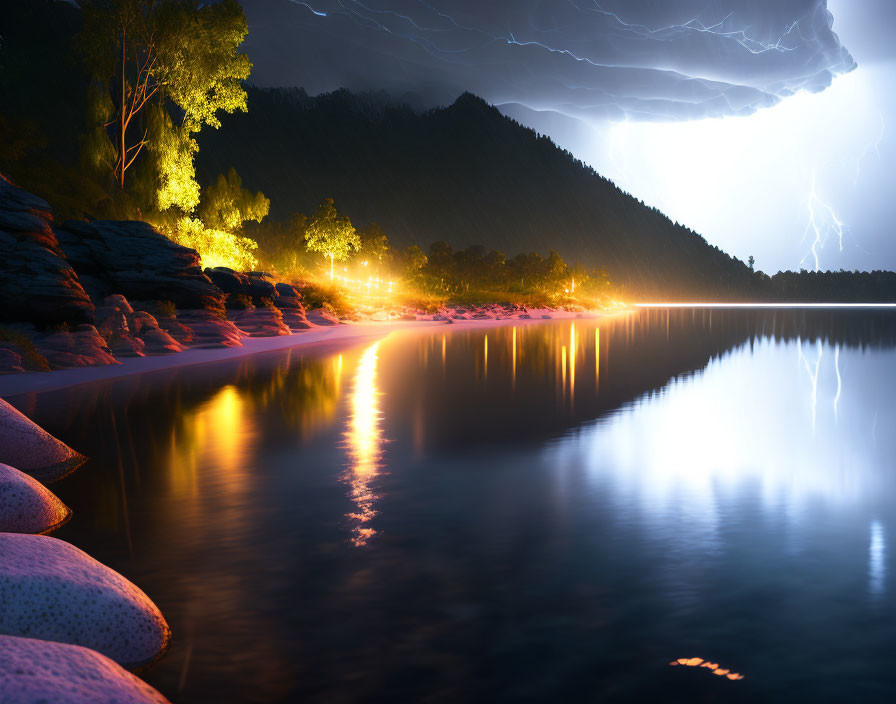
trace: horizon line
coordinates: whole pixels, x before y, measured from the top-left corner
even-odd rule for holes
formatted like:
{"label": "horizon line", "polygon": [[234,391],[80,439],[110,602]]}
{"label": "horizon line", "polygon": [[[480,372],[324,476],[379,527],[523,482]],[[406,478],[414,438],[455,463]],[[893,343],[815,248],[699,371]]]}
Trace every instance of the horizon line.
{"label": "horizon line", "polygon": [[649,303],[634,303],[633,307],[644,308],[896,308],[896,303],[877,303],[873,302],[863,303],[803,303],[781,302],[776,303],[760,302],[691,302],[687,303],[673,302],[665,303],[651,302]]}

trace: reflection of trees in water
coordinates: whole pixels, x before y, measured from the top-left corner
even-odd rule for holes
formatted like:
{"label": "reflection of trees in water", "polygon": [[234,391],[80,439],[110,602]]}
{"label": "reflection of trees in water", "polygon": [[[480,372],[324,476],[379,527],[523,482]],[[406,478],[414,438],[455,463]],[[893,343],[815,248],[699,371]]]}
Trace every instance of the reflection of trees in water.
{"label": "reflection of trees in water", "polygon": [[[502,327],[489,330],[467,330],[448,334],[443,362],[441,332],[404,345],[392,345],[384,370],[389,390],[400,398],[391,405],[414,417],[393,420],[423,428],[425,442],[447,448],[511,437],[522,443],[549,436],[584,421],[600,417],[643,395],[661,391],[671,380],[700,372],[710,362],[745,344],[768,338],[783,343],[801,340],[850,347],[896,347],[896,313],[878,310],[797,310],[647,309],[631,314],[592,320],[559,321]],[[483,373],[485,358],[484,335],[488,335],[488,376]],[[461,408],[487,409],[463,414]]]}

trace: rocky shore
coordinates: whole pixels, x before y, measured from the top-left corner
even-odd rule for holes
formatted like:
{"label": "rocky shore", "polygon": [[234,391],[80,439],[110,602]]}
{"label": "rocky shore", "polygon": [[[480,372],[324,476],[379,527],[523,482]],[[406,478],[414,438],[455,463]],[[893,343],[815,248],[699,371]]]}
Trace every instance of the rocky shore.
{"label": "rocky shore", "polygon": [[202,269],[198,253],[168,240],[146,223],[138,221],[69,221],[56,226],[48,203],[16,186],[0,175],[0,374],[118,365],[128,358],[177,354],[188,349],[221,349],[242,347],[250,338],[291,336],[344,323],[406,321],[453,322],[554,317],[554,312],[503,304],[443,308],[434,313],[406,307],[364,310],[343,321],[324,308],[306,309],[300,287],[277,281],[263,271],[238,272],[222,267]]}
{"label": "rocky shore", "polygon": [[47,536],[71,518],[71,511],[44,485],[64,478],[87,459],[41,429],[9,404],[0,399],[0,606],[0,700],[12,702],[46,702],[69,703],[92,702],[166,702],[164,697],[131,673],[144,670],[165,654],[172,634],[160,610],[137,586],[67,542]]}

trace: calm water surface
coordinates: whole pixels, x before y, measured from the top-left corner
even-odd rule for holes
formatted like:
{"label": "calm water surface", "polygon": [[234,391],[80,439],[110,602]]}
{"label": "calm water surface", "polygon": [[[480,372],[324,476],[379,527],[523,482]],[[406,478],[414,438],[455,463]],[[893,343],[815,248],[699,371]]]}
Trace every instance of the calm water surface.
{"label": "calm water surface", "polygon": [[[135,581],[160,605],[175,633],[172,649],[147,679],[175,702],[533,701],[884,702],[896,700],[896,474],[896,315],[884,312],[654,310],[600,321],[550,321],[479,330],[436,328],[400,333],[359,345],[288,351],[9,399],[92,461],[53,488],[74,510],[74,519],[58,534]],[[745,676],[739,681],[670,661],[702,657]]]}

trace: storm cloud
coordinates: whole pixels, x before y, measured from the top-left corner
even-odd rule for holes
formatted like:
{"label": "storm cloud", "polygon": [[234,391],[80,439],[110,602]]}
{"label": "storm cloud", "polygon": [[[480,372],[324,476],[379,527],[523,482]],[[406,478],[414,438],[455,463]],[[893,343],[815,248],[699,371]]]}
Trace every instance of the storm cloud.
{"label": "storm cloud", "polygon": [[313,93],[344,87],[354,90],[382,89],[411,98],[423,107],[449,102],[467,89],[497,104],[516,103],[535,110],[551,110],[587,120],[674,120],[749,114],[802,90],[817,92],[829,86],[834,76],[854,70],[855,62],[832,29],[833,18],[825,0],[605,0],[497,1],[489,0],[243,0],[251,28],[247,47],[255,64],[253,81],[262,85],[298,85]]}

